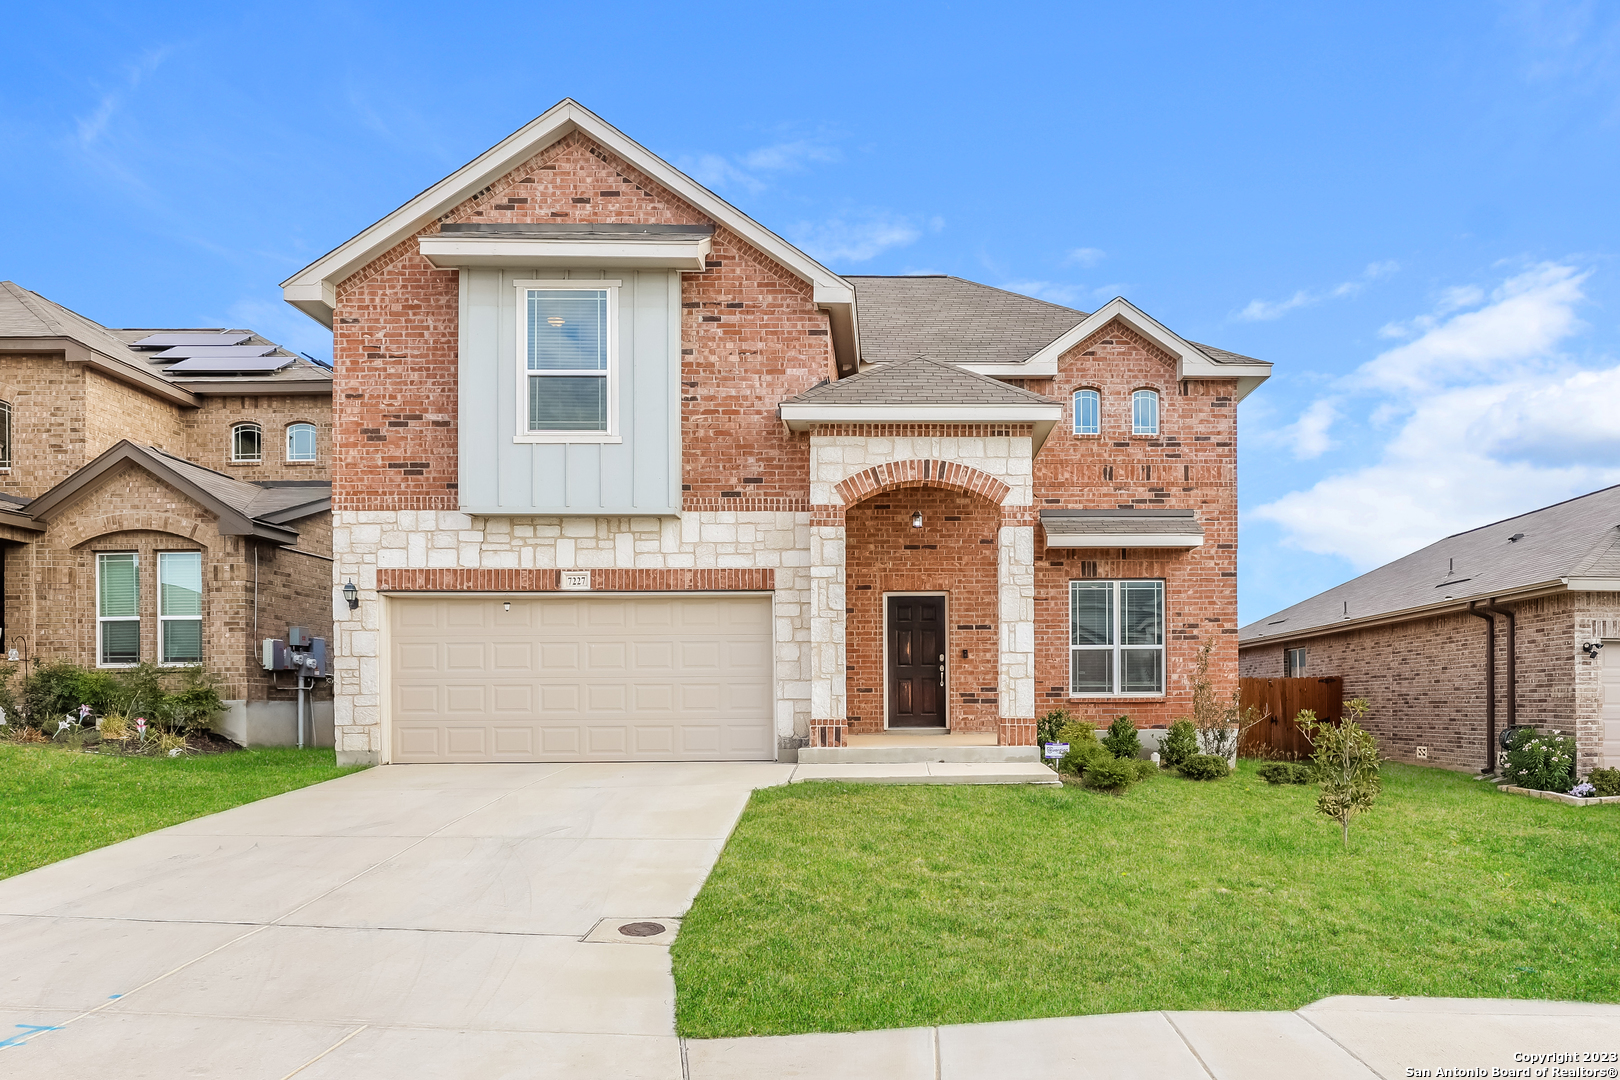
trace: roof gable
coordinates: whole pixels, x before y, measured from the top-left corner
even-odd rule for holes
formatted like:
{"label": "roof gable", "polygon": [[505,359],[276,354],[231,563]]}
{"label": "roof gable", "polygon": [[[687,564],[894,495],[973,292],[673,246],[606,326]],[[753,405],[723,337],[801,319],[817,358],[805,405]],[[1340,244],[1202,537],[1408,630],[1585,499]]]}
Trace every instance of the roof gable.
{"label": "roof gable", "polygon": [[848,282],[571,99],[565,99],[510,136],[282,283],[285,300],[330,328],[339,283],[543,150],[576,131],[623,158],[672,192],[772,258],[812,286],[817,304],[847,311],[853,306],[854,292]]}

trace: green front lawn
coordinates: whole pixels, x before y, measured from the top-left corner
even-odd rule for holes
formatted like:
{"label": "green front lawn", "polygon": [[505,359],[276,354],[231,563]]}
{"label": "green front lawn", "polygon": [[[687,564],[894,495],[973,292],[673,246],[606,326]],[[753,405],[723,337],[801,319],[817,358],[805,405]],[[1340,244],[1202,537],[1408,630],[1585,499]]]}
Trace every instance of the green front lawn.
{"label": "green front lawn", "polygon": [[0,878],[190,819],[333,778],[356,770],[336,767],[332,750],[266,749],[175,758],[120,757],[68,752],[54,746],[0,745]]}
{"label": "green front lawn", "polygon": [[1270,787],[1247,761],[1231,780],[1197,783],[1163,774],[1117,798],[1075,788],[800,784],[757,791],[687,918],[673,949],[678,1029],[688,1037],[713,1037],[870,1029],[1160,1009],[1289,1010],[1334,994],[1541,998],[1620,1002],[1620,807],[1577,808],[1499,793],[1486,783],[1438,770],[1387,764],[1378,805],[1353,824],[1347,854],[1336,823],[1314,814],[1315,787]]}

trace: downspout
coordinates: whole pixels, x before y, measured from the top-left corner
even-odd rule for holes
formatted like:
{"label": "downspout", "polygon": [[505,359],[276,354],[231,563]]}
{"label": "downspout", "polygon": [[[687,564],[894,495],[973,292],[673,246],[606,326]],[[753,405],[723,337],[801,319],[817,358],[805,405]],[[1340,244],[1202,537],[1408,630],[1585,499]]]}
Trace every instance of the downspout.
{"label": "downspout", "polygon": [[1516,653],[1515,616],[1511,610],[1497,606],[1494,597],[1483,609],[1503,616],[1506,621],[1506,680],[1507,684],[1506,703],[1506,720],[1509,727],[1517,726],[1516,711]]}
{"label": "downspout", "polygon": [[1487,622],[1485,677],[1486,761],[1482,774],[1494,773],[1496,766],[1496,752],[1495,633],[1495,620],[1489,609],[1476,611],[1475,603],[1471,602],[1468,608],[1468,614],[1481,618]]}

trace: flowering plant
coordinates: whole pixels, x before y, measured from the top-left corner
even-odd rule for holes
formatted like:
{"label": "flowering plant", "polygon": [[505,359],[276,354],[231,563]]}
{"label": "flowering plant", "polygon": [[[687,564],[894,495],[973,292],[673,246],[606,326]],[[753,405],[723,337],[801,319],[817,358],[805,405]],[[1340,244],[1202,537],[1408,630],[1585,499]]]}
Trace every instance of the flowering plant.
{"label": "flowering plant", "polygon": [[1505,778],[1512,785],[1534,790],[1567,792],[1574,782],[1575,740],[1556,731],[1546,734],[1527,727],[1515,732],[1508,750]]}
{"label": "flowering plant", "polygon": [[1596,789],[1594,785],[1588,782],[1582,782],[1570,790],[1568,794],[1575,797],[1584,798],[1596,797]]}

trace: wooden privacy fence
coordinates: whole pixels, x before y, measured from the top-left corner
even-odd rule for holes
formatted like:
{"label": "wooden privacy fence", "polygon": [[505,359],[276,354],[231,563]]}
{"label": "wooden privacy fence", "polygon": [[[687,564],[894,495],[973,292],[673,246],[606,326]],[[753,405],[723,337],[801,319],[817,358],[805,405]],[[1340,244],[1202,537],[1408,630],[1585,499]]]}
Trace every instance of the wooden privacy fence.
{"label": "wooden privacy fence", "polygon": [[1253,706],[1260,715],[1270,715],[1246,733],[1238,751],[1241,755],[1288,759],[1309,757],[1313,749],[1311,742],[1294,719],[1301,710],[1311,710],[1318,719],[1338,721],[1342,715],[1343,690],[1341,677],[1274,678],[1240,678],[1240,706],[1245,709]]}

